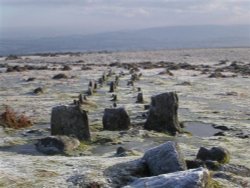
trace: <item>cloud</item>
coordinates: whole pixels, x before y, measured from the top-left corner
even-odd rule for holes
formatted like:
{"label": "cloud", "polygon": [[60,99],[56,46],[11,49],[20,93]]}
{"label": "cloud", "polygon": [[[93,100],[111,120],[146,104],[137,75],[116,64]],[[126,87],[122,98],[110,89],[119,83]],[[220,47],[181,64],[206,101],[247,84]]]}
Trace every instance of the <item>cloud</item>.
{"label": "cloud", "polygon": [[97,32],[126,29],[136,29],[150,27],[154,27],[174,25],[225,24],[250,24],[250,0],[0,0],[0,15],[1,27],[10,27],[41,28],[55,28],[56,32],[65,30],[65,32],[69,30],[83,32]]}

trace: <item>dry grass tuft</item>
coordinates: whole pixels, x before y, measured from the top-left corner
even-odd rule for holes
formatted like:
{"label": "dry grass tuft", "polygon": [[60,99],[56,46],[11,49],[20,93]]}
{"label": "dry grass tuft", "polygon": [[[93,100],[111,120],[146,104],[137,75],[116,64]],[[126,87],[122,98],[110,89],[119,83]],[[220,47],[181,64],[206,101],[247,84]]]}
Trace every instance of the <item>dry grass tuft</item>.
{"label": "dry grass tuft", "polygon": [[5,106],[5,111],[1,114],[0,119],[2,125],[3,123],[3,126],[16,129],[27,127],[33,126],[32,125],[32,123],[28,116],[23,115],[25,114],[17,115],[17,113],[15,111],[8,106]]}

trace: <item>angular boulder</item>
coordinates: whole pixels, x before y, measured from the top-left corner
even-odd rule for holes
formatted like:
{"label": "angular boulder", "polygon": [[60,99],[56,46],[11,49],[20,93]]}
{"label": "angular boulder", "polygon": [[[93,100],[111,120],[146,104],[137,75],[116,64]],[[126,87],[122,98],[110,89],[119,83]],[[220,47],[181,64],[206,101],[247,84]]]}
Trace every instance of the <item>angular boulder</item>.
{"label": "angular boulder", "polygon": [[90,140],[90,133],[89,128],[88,117],[86,111],[82,110],[78,105],[73,105],[65,106],[67,105],[62,105],[60,106],[55,107],[52,109],[51,122],[51,134],[54,135],[66,135],[70,136],[72,135],[76,137],[80,140]]}
{"label": "angular boulder", "polygon": [[39,152],[44,153],[49,155],[58,154],[62,154],[73,150],[77,148],[80,144],[79,140],[75,138],[66,136],[48,136],[50,137],[46,137],[39,140],[38,141],[35,145],[36,145],[36,148]]}
{"label": "angular boulder", "polygon": [[169,173],[186,170],[186,164],[182,155],[179,150],[179,147],[176,142],[169,141],[165,143],[160,145],[145,152],[144,157],[143,155],[142,161],[145,163],[149,170],[151,175],[155,176],[157,175]]}
{"label": "angular boulder", "polygon": [[209,171],[207,169],[203,168],[198,168],[196,169],[195,169],[166,174],[164,174],[157,176],[142,178],[140,178],[136,180],[129,185],[122,188],[144,188],[142,187],[151,188],[203,188],[208,187],[208,186],[210,179]]}
{"label": "angular boulder", "polygon": [[175,132],[181,132],[181,128],[179,124],[177,110],[178,112],[178,97],[176,93],[174,92],[166,92],[168,93],[163,93],[152,97],[151,99],[151,103],[147,120],[144,126],[145,129],[149,130],[153,130],[157,131],[162,132],[166,131],[174,135],[177,133]]}
{"label": "angular boulder", "polygon": [[121,130],[125,130],[129,129],[130,125],[130,119],[128,115],[128,114],[124,108],[108,108],[110,109],[105,109],[103,119],[103,128],[106,130],[114,131]]}
{"label": "angular boulder", "polygon": [[198,152],[196,158],[201,160],[204,161],[208,160],[217,161],[220,163],[225,164],[223,163],[228,163],[230,159],[230,154],[228,150],[224,148],[220,147],[212,147],[210,150],[203,147],[201,147]]}

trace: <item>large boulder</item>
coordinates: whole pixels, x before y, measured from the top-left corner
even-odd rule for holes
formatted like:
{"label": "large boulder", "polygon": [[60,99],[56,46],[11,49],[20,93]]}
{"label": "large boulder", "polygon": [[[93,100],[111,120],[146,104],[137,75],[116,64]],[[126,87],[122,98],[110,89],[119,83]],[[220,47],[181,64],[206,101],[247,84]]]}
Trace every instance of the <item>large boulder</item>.
{"label": "large boulder", "polygon": [[212,147],[211,149],[207,149],[203,147],[201,147],[198,152],[196,158],[201,160],[204,161],[208,160],[217,161],[220,163],[228,163],[230,159],[230,154],[228,150],[224,148],[220,147]]}
{"label": "large boulder", "polygon": [[197,168],[199,169],[195,169],[184,171],[176,172],[174,173],[164,174],[157,176],[142,178],[140,178],[136,180],[129,185],[124,187],[125,188],[144,188],[142,187],[151,188],[203,188],[208,187],[209,182],[210,178],[209,172],[207,169],[203,168]]}
{"label": "large boulder", "polygon": [[129,129],[130,125],[130,119],[125,109],[123,108],[108,108],[110,109],[105,109],[103,119],[103,128],[106,130],[116,131],[119,130],[125,130]]}
{"label": "large boulder", "polygon": [[186,170],[186,165],[183,157],[179,150],[179,147],[176,142],[169,141],[167,142],[149,150],[145,152],[144,156],[143,156],[142,160],[147,166],[149,170],[151,175],[155,176],[161,174],[170,173],[178,171]]}
{"label": "large boulder", "polygon": [[82,110],[78,105],[73,105],[65,106],[67,105],[62,105],[60,106],[55,107],[52,109],[51,122],[51,134],[54,135],[66,135],[70,136],[72,135],[76,137],[80,140],[90,140],[90,133],[89,128],[88,117],[86,111]]}
{"label": "large boulder", "polygon": [[144,126],[145,129],[149,130],[153,130],[162,132],[167,131],[175,136],[176,132],[181,132],[181,128],[178,121],[178,113],[177,115],[178,107],[178,97],[176,93],[174,92],[166,92],[168,93],[163,93],[152,97],[151,99],[151,103],[147,120]]}
{"label": "large boulder", "polygon": [[50,136],[37,140],[39,141],[35,144],[38,151],[49,155],[57,154],[61,154],[69,152],[77,148],[80,144],[79,140],[75,138],[66,136]]}

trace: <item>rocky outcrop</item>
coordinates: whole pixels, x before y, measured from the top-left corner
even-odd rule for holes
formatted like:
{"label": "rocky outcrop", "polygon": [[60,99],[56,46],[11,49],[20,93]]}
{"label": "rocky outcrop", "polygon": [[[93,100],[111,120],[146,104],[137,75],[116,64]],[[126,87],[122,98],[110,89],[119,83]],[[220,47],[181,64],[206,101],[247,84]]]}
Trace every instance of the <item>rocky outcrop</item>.
{"label": "rocky outcrop", "polygon": [[207,187],[210,179],[209,172],[207,169],[203,168],[197,168],[199,169],[195,169],[184,171],[176,172],[174,173],[164,174],[157,176],[142,178],[140,178],[136,180],[129,185],[124,187],[125,188],[141,188],[145,187],[150,188],[202,188]]}
{"label": "rocky outcrop", "polygon": [[119,130],[125,130],[129,129],[130,125],[130,119],[125,109],[123,108],[111,108],[109,109],[105,109],[103,119],[103,128],[106,130],[116,131]]}
{"label": "rocky outcrop", "polygon": [[204,161],[208,160],[217,161],[220,163],[228,163],[230,159],[230,155],[228,150],[224,148],[220,147],[212,147],[210,150],[203,147],[201,147],[198,152],[196,158],[201,160]]}
{"label": "rocky outcrop", "polygon": [[69,152],[77,148],[80,144],[79,140],[78,139],[66,136],[51,136],[41,139],[35,144],[38,151],[49,155],[57,154],[61,154]]}
{"label": "rocky outcrop", "polygon": [[144,126],[144,128],[148,130],[163,131],[167,131],[172,134],[176,134],[176,132],[181,132],[181,128],[178,121],[178,97],[176,93],[174,92],[166,92],[168,93],[163,93],[152,97],[151,99],[151,103],[148,117],[146,122]]}
{"label": "rocky outcrop", "polygon": [[90,140],[90,133],[89,128],[88,117],[86,111],[82,110],[78,105],[72,105],[68,106],[63,105],[55,107],[52,109],[51,122],[51,134],[54,135],[66,135],[70,136],[72,135],[76,137],[80,140]]}
{"label": "rocky outcrop", "polygon": [[186,165],[183,157],[179,150],[179,148],[176,142],[169,141],[157,147],[156,147],[149,150],[145,153],[142,159],[143,162],[145,163],[149,170],[151,175],[155,176],[161,174],[170,173],[178,171],[186,170]]}

